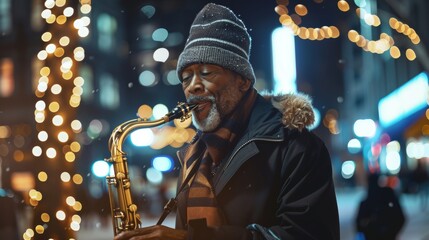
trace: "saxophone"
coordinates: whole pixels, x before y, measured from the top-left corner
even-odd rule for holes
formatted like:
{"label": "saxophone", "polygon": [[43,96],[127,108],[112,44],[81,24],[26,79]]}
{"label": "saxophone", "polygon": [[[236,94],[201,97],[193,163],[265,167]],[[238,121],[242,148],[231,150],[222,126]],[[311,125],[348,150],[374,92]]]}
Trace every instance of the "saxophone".
{"label": "saxophone", "polygon": [[113,130],[108,143],[111,155],[110,158],[105,159],[106,162],[113,164],[114,176],[107,176],[106,179],[109,195],[110,205],[115,236],[122,232],[139,228],[141,225],[140,217],[137,211],[137,207],[132,200],[130,187],[131,183],[128,170],[126,154],[122,149],[123,142],[132,131],[141,128],[148,128],[155,127],[179,118],[184,121],[190,117],[190,112],[198,105],[194,104],[178,103],[178,105],[170,112],[158,120],[150,121],[140,118],[130,120],[119,125]]}

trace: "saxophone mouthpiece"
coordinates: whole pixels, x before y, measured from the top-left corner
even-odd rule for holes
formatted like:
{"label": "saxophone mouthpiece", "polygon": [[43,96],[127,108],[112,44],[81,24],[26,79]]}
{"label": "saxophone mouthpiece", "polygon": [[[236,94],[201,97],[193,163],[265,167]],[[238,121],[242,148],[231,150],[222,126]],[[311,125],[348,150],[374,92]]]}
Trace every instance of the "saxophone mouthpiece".
{"label": "saxophone mouthpiece", "polygon": [[182,120],[182,121],[190,117],[190,112],[198,106],[198,104],[192,103],[194,104],[190,104],[181,102],[170,112],[165,116],[168,117],[169,121],[170,121],[174,119],[181,118]]}
{"label": "saxophone mouthpiece", "polygon": [[190,104],[192,103],[186,103],[187,107],[188,105],[189,111],[191,111],[197,107],[199,105],[195,103]]}

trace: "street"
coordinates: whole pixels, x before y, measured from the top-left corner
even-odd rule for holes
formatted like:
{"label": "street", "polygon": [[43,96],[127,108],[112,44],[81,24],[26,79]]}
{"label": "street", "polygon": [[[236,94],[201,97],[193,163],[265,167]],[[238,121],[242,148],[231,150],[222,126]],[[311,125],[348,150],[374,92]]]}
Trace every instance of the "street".
{"label": "street", "polygon": [[[399,198],[406,216],[406,223],[399,236],[399,240],[429,240],[429,205],[426,209],[422,209],[419,197],[415,195],[402,194]],[[355,240],[355,217],[358,205],[360,201],[365,195],[365,189],[337,190],[337,195],[340,218],[341,236],[341,240]],[[113,238],[113,230],[111,227],[111,221],[109,218],[106,224],[101,224],[99,219],[95,216],[93,216],[89,219],[83,219],[83,221],[87,221],[77,234],[77,240],[104,240]],[[155,224],[156,219],[142,218],[143,227],[144,226]],[[168,226],[174,226],[174,215],[171,215],[165,220],[164,224]]]}

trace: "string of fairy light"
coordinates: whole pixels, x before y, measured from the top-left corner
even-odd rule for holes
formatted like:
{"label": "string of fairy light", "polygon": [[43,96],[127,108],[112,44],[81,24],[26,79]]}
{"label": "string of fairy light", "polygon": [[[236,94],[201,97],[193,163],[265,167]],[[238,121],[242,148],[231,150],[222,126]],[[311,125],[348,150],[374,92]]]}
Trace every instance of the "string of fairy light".
{"label": "string of fairy light", "polygon": [[[34,117],[36,122],[37,136],[38,143],[32,148],[32,153],[44,167],[52,165],[60,166],[53,170],[41,169],[37,174],[38,186],[49,186],[60,181],[61,189],[50,189],[50,191],[58,191],[60,201],[59,206],[46,206],[50,202],[44,196],[49,194],[47,190],[32,189],[28,191],[29,204],[36,209],[43,206],[53,212],[42,211],[39,215],[35,214],[34,218],[41,223],[27,229],[23,234],[23,239],[30,239],[43,237],[45,239],[57,239],[53,236],[66,236],[70,239],[74,239],[74,233],[80,229],[81,218],[78,213],[82,210],[82,203],[72,195],[74,186],[82,184],[84,178],[79,174],[73,172],[74,161],[81,148],[79,142],[75,140],[74,134],[79,133],[82,128],[82,123],[74,117],[76,110],[80,104],[83,91],[84,79],[77,74],[77,63],[85,58],[84,49],[78,45],[78,37],[88,37],[90,20],[88,15],[91,11],[91,0],[80,0],[79,12],[76,12],[75,1],[57,0],[45,0],[44,5],[45,9],[40,13],[47,25],[47,31],[40,36],[44,44],[44,49],[40,50],[36,57],[42,62],[40,73],[35,92],[37,98],[35,106]],[[60,221],[65,227],[53,229],[51,225],[56,226],[53,221]],[[43,235],[48,228],[51,235],[46,237]],[[65,231],[65,233],[58,233],[54,231]],[[58,209],[50,210],[57,207]]]}
{"label": "string of fairy light", "polygon": [[[337,26],[309,27],[300,26],[302,22],[302,17],[306,16],[309,12],[307,7],[303,3],[291,4],[289,0],[277,0],[277,5],[274,10],[279,16],[279,21],[282,25],[291,29],[294,35],[304,40],[322,40],[332,38],[337,38],[341,35]],[[402,55],[399,47],[395,45],[394,38],[387,33],[381,32],[378,39],[369,39],[354,29],[349,29],[347,35],[349,40],[367,52],[378,54],[382,54],[389,51],[391,58],[398,59]],[[388,23],[391,29],[403,35],[407,36],[413,45],[420,44],[420,37],[412,27],[394,17],[390,17]],[[355,0],[354,3],[356,7],[355,11],[357,16],[362,22],[371,27],[378,27],[383,24],[378,15],[370,13],[365,9],[366,1],[360,0]],[[337,7],[341,12],[347,12],[351,10],[350,4],[345,0],[338,0]],[[412,61],[416,59],[416,54],[412,47],[405,48],[405,55],[408,60]],[[324,0],[312,0],[316,3],[321,4]]]}

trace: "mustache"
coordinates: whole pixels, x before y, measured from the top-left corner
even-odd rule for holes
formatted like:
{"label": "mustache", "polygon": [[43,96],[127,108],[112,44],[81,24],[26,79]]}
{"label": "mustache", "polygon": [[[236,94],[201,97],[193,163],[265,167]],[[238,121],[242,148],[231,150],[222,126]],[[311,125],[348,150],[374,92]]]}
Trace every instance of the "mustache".
{"label": "mustache", "polygon": [[215,103],[215,97],[213,96],[196,96],[192,95],[188,97],[187,102],[190,104],[197,104],[201,102],[210,102]]}

